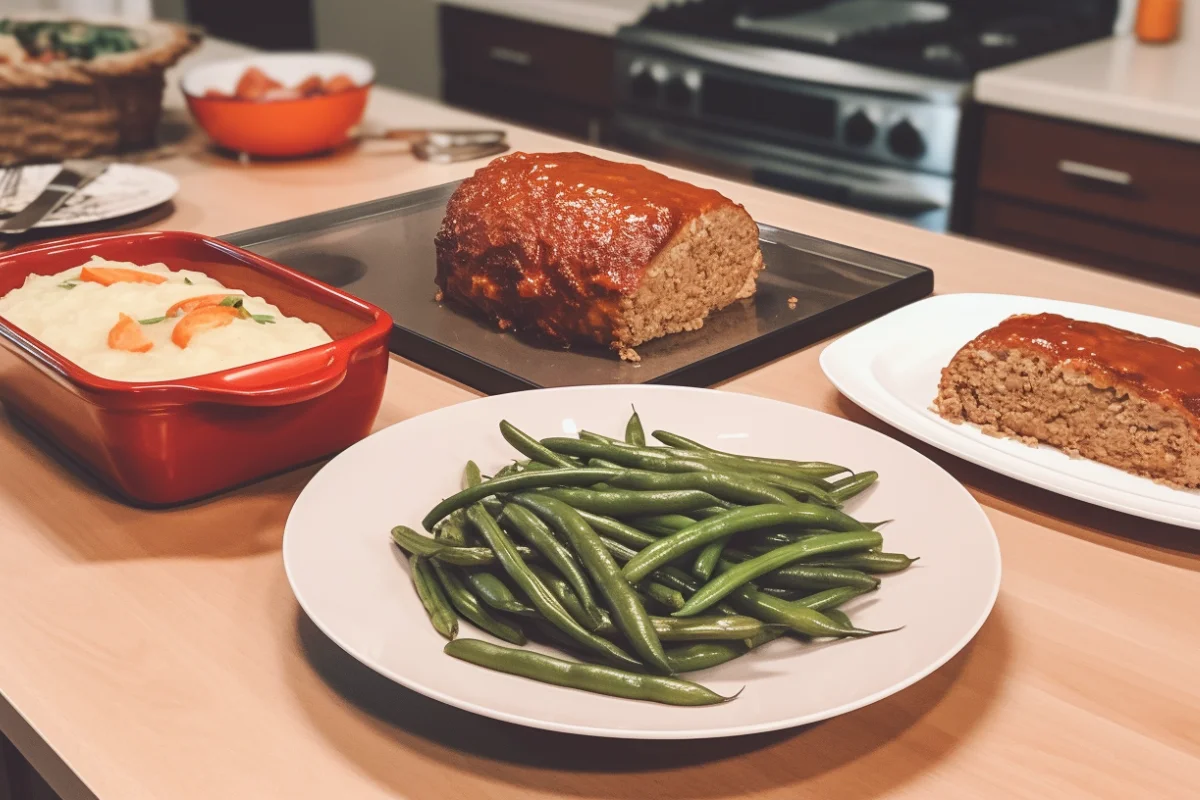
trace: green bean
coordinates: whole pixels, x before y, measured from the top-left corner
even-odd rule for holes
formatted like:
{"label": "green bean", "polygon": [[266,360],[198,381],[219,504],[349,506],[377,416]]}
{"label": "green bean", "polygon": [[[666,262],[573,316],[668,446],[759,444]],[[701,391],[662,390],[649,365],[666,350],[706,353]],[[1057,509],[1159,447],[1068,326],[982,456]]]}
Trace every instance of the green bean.
{"label": "green bean", "polygon": [[621,543],[604,536],[600,536],[601,542],[612,556],[618,563],[626,563],[636,555],[637,551]]}
{"label": "green bean", "polygon": [[790,589],[784,589],[757,585],[758,591],[771,596],[790,601],[799,599],[804,596],[804,590]]}
{"label": "green bean", "polygon": [[822,613],[803,605],[803,600],[787,601],[772,597],[747,586],[742,586],[730,595],[730,602],[740,613],[755,617],[767,623],[785,625],[791,630],[807,636],[818,637],[841,637],[845,636],[864,637],[873,635],[877,632],[844,627],[831,620]]}
{"label": "green bean", "polygon": [[763,625],[763,630],[744,641],[706,641],[680,647],[672,647],[667,650],[668,659],[678,673],[693,672],[717,666],[742,656],[754,649],[777,639],[789,631],[786,626],[772,625]]}
{"label": "green bean", "polygon": [[501,639],[519,645],[526,644],[526,637],[520,627],[494,617],[486,610],[480,600],[468,590],[451,567],[436,560],[431,560],[431,564],[445,592],[454,608],[464,617],[476,626]]}
{"label": "green bean", "polygon": [[447,644],[444,650],[448,655],[495,670],[552,684],[611,696],[684,706],[714,705],[734,699],[723,697],[700,685],[680,679],[635,673],[604,666],[566,661],[529,651],[503,647],[474,639],[459,639]]}
{"label": "green bean", "polygon": [[657,540],[657,537],[615,519],[576,508],[576,510],[597,532],[628,546],[640,549]]}
{"label": "green bean", "polygon": [[625,433],[625,440],[630,444],[640,446],[646,446],[646,437],[638,414],[635,407],[627,423]]}
{"label": "green bean", "polygon": [[851,475],[833,482],[831,494],[840,504],[859,494],[875,483],[879,476],[877,472],[871,471],[866,471]]}
{"label": "green bean", "polygon": [[640,592],[669,611],[674,612],[684,607],[686,601],[682,594],[678,591],[665,586],[652,580],[644,580],[636,586]]}
{"label": "green bean", "polygon": [[480,501],[487,497],[504,493],[555,486],[586,486],[608,480],[618,473],[613,470],[582,468],[564,468],[535,472],[527,472],[492,480],[461,491],[437,504],[421,522],[426,530],[431,530],[434,524],[453,511]]}
{"label": "green bean", "polygon": [[872,574],[883,574],[903,571],[918,559],[901,554],[872,551],[860,553],[836,556],[829,556],[809,562],[814,566],[853,569]]}
{"label": "green bean", "polygon": [[587,460],[587,466],[592,467],[619,469],[626,469],[621,465],[604,459],[596,458]]}
{"label": "green bean", "polygon": [[529,616],[537,613],[534,609],[520,602],[505,583],[492,573],[478,570],[466,572],[465,577],[466,582],[474,593],[488,606],[499,611],[525,616]]}
{"label": "green bean", "polygon": [[[550,591],[573,619],[586,629],[594,623],[583,607],[576,594],[566,582],[558,575],[537,564],[528,564],[529,568]],[[604,610],[600,609],[602,624],[592,632],[601,634],[606,627],[603,621],[607,618],[607,614]],[[615,631],[609,618],[607,627]]]}
{"label": "green bean", "polygon": [[531,544],[566,579],[581,603],[589,621],[584,623],[592,631],[601,624],[600,610],[591,591],[587,578],[570,550],[559,541],[548,527],[530,510],[510,502],[503,508],[500,521],[509,523],[514,530]]}
{"label": "green bean", "polygon": [[410,559],[411,575],[415,590],[435,630],[445,638],[452,640],[458,635],[458,618],[445,595],[428,560],[424,556],[413,555]]}
{"label": "green bean", "polygon": [[665,473],[720,472],[724,474],[735,474],[729,465],[723,466],[714,461],[698,458],[696,453],[675,453],[665,450],[636,446],[584,431],[579,436],[588,438],[574,439],[566,437],[555,437],[542,440],[542,444],[557,453],[588,459],[601,459],[627,467]]}
{"label": "green bean", "polygon": [[681,490],[646,492],[628,490],[598,491],[587,489],[572,489],[548,488],[539,490],[539,494],[561,500],[574,508],[619,519],[665,513],[680,513],[721,503],[708,493],[694,490]]}
{"label": "green bean", "polygon": [[627,580],[636,581],[655,568],[719,539],[724,539],[734,534],[785,523],[800,524],[841,531],[861,530],[863,526],[852,518],[837,510],[809,504],[785,505],[772,504],[741,508],[701,521],[690,527],[649,545],[624,569]]}
{"label": "green bean", "polygon": [[869,590],[864,590],[853,587],[841,587],[837,588],[824,590],[793,601],[810,609],[823,612],[827,610],[834,609]]}
{"label": "green bean", "polygon": [[851,587],[865,591],[873,590],[879,586],[880,581],[871,575],[858,570],[828,567],[815,567],[805,563],[792,565],[763,575],[757,580],[761,586],[812,591],[841,587]]}
{"label": "green bean", "polygon": [[476,505],[469,508],[467,513],[470,521],[496,553],[497,558],[509,576],[525,593],[539,613],[562,632],[589,649],[613,661],[629,666],[639,667],[638,662],[617,646],[587,630],[575,621],[549,590],[520,558],[513,543],[492,517],[480,506]]}
{"label": "green bean", "polygon": [[469,488],[480,485],[483,481],[480,469],[475,462],[469,460],[464,468],[463,481],[463,488]]}
{"label": "green bean", "polygon": [[465,528],[465,516],[461,510],[449,515],[435,527],[434,536],[435,541],[450,546],[458,547],[467,545],[467,536]]}
{"label": "green bean", "polygon": [[778,626],[767,626],[761,621],[752,617],[739,615],[723,616],[695,617],[684,619],[672,617],[652,617],[652,623],[662,641],[744,640],[756,636],[765,629]]}
{"label": "green bean", "polygon": [[768,485],[779,488],[798,499],[830,507],[838,507],[841,503],[826,486],[827,482],[819,479],[809,479],[764,472],[751,472],[752,477]]}
{"label": "green bean", "polygon": [[670,671],[662,646],[636,593],[623,577],[619,568],[600,537],[572,507],[552,497],[530,494],[517,495],[516,501],[536,513],[568,541],[606,600],[615,622],[635,650],[652,670],[666,673]]}
{"label": "green bean", "polygon": [[537,462],[554,467],[567,468],[574,468],[578,466],[568,459],[553,452],[532,437],[517,428],[506,420],[500,422],[500,431],[505,440],[523,455]]}
{"label": "green bean", "polygon": [[660,430],[653,432],[652,436],[668,446],[686,452],[698,453],[705,457],[728,462],[736,461],[761,467],[771,467],[783,471],[783,473],[796,472],[812,477],[823,478],[849,471],[846,467],[825,462],[801,462],[784,459],[773,459],[742,455],[721,451],[701,445],[684,437]]}
{"label": "green bean", "polygon": [[506,465],[496,472],[492,477],[492,479],[497,479],[506,477],[510,475],[521,473],[524,469],[524,465],[517,461],[515,461]]}
{"label": "green bean", "polygon": [[[395,526],[391,532],[394,543],[408,553],[425,556],[441,562],[458,566],[487,566],[495,563],[495,554],[488,547],[464,547],[447,545],[404,526]],[[523,558],[537,558],[538,554],[526,547],[517,547],[518,551]]]}
{"label": "green bean", "polygon": [[798,502],[786,492],[751,478],[716,472],[701,472],[665,473],[633,469],[629,469],[618,474],[609,480],[608,484],[617,488],[632,489],[644,491],[691,490],[704,491],[717,498],[742,505],[751,505],[775,503],[788,505]]}
{"label": "green bean", "polygon": [[828,618],[838,624],[848,628],[853,628],[854,626],[849,616],[839,609],[830,609],[823,612]]}
{"label": "green bean", "polygon": [[696,522],[695,518],[678,514],[667,514],[639,518],[630,521],[636,528],[655,535],[645,544],[650,544],[659,537],[669,535],[692,525]]}
{"label": "green bean", "polygon": [[732,537],[728,536],[709,542],[697,556],[692,568],[692,572],[696,577],[706,581],[710,579],[719,561],[724,550]]}
{"label": "green bean", "polygon": [[684,608],[674,613],[675,616],[690,616],[702,611],[743,585],[766,573],[786,566],[795,561],[824,553],[863,549],[880,546],[882,542],[882,535],[872,531],[859,531],[855,532],[822,535],[779,548],[771,552],[733,566],[705,585],[688,600]]}

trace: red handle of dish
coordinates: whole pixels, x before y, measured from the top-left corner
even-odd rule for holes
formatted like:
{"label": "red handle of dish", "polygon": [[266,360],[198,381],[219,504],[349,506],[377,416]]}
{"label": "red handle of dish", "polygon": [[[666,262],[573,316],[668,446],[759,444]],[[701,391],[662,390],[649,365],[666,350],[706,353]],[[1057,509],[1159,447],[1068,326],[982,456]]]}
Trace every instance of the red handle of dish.
{"label": "red handle of dish", "polygon": [[267,407],[289,405],[314,399],[338,387],[346,377],[351,354],[333,347],[325,347],[300,356],[286,356],[283,360],[265,362],[232,372],[211,381],[198,381],[195,386],[200,395],[199,401],[245,406]]}

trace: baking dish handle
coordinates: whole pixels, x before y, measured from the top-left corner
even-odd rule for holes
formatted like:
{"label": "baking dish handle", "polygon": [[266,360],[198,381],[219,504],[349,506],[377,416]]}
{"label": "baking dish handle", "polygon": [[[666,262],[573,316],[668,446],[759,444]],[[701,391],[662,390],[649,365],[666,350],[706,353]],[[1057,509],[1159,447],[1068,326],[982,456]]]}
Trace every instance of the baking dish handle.
{"label": "baking dish handle", "polygon": [[199,401],[232,405],[264,407],[289,405],[315,399],[338,387],[346,377],[349,365],[349,354],[335,349],[331,350],[321,349],[300,356],[287,356],[277,362],[268,361],[214,377],[212,381],[196,382],[195,387],[200,394]]}

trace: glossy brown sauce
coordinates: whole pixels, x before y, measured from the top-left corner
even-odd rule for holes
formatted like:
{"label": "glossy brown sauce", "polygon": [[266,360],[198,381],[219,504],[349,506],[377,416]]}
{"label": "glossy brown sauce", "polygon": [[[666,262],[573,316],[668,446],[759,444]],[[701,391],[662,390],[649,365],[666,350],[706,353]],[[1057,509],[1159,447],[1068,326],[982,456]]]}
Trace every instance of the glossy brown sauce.
{"label": "glossy brown sauce", "polygon": [[438,257],[438,286],[451,298],[478,307],[498,321],[501,327],[533,328],[561,341],[584,338],[609,345],[622,298],[635,293],[647,266],[681,228],[705,212],[733,203],[717,192],[672,179],[639,165],[613,162],[579,153],[515,153],[492,161],[461,184],[452,197],[436,242]]}
{"label": "glossy brown sauce", "polygon": [[1136,390],[1148,399],[1156,398],[1162,403],[1184,408],[1193,415],[1200,415],[1200,350],[1098,323],[1074,320],[1055,314],[1044,314],[1012,316],[976,338],[975,346],[984,349],[1032,349],[1043,355],[1051,364],[1067,364],[1074,369],[1086,372],[1099,386],[1122,385]]}

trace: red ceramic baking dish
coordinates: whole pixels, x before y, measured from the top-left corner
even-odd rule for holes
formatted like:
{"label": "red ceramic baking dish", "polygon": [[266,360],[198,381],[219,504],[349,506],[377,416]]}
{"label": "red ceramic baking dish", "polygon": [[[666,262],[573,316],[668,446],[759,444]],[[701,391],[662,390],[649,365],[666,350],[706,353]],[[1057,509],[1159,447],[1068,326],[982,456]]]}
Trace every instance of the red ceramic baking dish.
{"label": "red ceramic baking dish", "polygon": [[0,255],[0,296],[22,285],[29,274],[53,274],[84,263],[93,255],[141,264],[163,262],[171,268],[201,271],[228,286],[262,297],[289,315],[320,324],[334,340],[330,343],[248,366],[186,379],[141,383],[114,381],[88,373],[0,316],[0,399],[12,414],[31,424],[123,496],[143,505],[169,505],[188,501],[320,459],[354,443],[370,431],[382,399],[388,363],[387,339],[393,323],[385,311],[267,259],[209,237],[177,231],[84,236],[31,246]]}

